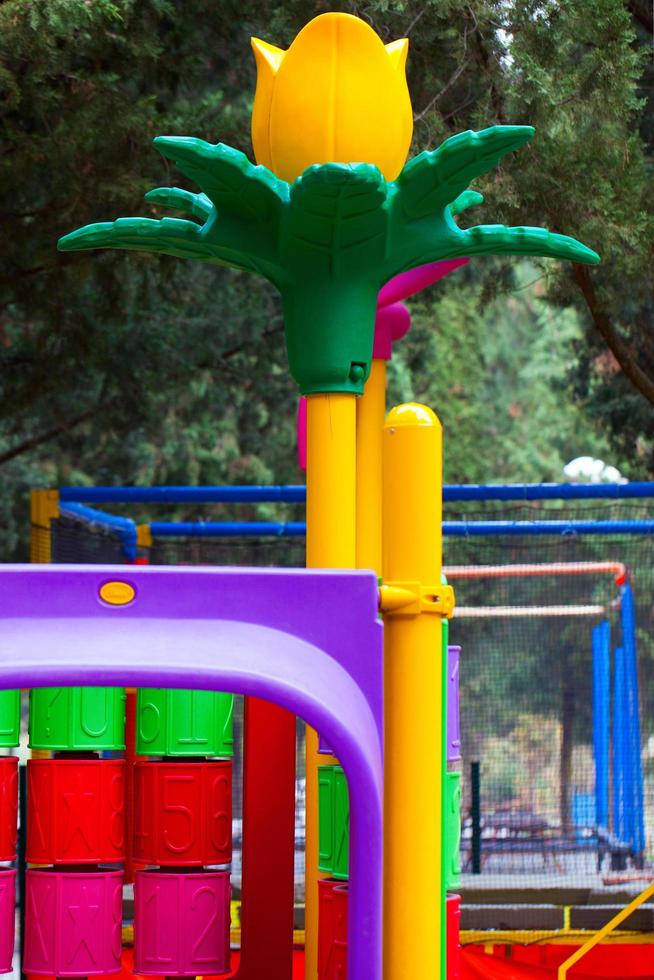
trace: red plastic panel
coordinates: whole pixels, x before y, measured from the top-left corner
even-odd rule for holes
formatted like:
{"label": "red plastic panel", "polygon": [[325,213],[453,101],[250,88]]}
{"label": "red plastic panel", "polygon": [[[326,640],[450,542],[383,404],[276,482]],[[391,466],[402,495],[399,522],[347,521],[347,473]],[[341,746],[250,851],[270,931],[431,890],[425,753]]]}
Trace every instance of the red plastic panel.
{"label": "red plastic panel", "polygon": [[137,974],[164,976],[193,976],[222,974],[230,971],[230,885],[228,872],[171,873],[156,870],[135,872],[134,934],[135,938],[135,970]]}
{"label": "red plastic panel", "polygon": [[[581,945],[559,944],[542,944],[535,942],[529,945],[485,944],[483,950],[473,945],[462,948],[462,980],[536,980],[557,980],[558,968]],[[626,936],[617,944],[600,943],[585,956],[570,972],[570,980],[648,980],[652,980],[652,944],[640,942],[636,935],[631,943]]]}
{"label": "red plastic panel", "polygon": [[16,757],[0,757],[0,861],[13,861],[16,856],[17,830],[18,778],[18,761]]}
{"label": "red plastic panel", "polygon": [[123,873],[116,871],[74,873],[31,869],[26,872],[26,903],[24,973],[46,976],[67,977],[97,976],[121,972],[122,889]]}
{"label": "red plastic panel", "polygon": [[447,962],[447,980],[460,980],[461,976],[460,924],[461,913],[460,908],[461,899],[459,895],[452,894],[447,896],[446,905],[446,914],[447,942],[446,948]]}
{"label": "red plastic panel", "polygon": [[134,765],[134,827],[133,860],[138,863],[172,866],[200,866],[210,864],[225,864],[231,862],[232,842],[232,765],[230,760],[206,762],[197,760],[183,763],[168,761],[161,762],[139,761]]}
{"label": "red plastic panel", "polygon": [[27,830],[26,857],[28,862],[40,864],[96,864],[102,862],[122,862],[125,856],[124,798],[125,782],[125,763],[120,760],[105,760],[31,759],[27,763],[29,817]]}
{"label": "red plastic panel", "polygon": [[323,879],[318,882],[319,892],[318,974],[318,980],[345,980],[347,963],[347,914],[348,886],[341,881],[330,879]]}
{"label": "red plastic panel", "polygon": [[290,980],[292,971],[293,925],[296,737],[296,720],[293,714],[263,699],[246,696],[244,719],[243,780],[243,828],[240,980]]}

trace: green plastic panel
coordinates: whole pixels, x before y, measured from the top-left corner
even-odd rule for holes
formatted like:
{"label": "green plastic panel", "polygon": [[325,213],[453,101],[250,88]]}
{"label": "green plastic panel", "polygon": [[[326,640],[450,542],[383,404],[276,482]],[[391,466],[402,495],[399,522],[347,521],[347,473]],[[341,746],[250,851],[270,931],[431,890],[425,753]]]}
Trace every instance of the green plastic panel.
{"label": "green plastic panel", "polygon": [[137,691],[136,754],[146,755],[185,757],[191,756],[208,757],[231,757],[233,753],[233,695],[220,692],[205,691],[172,690],[145,688]]}
{"label": "green plastic panel", "polygon": [[35,688],[30,691],[29,732],[31,748],[57,751],[92,751],[119,750],[125,748],[125,688],[101,687],[53,687],[49,688]]}
{"label": "green plastic panel", "polygon": [[0,747],[6,748],[18,746],[20,737],[20,690],[2,690],[0,694]]}
{"label": "green plastic panel", "polygon": [[318,780],[319,804],[319,870],[339,880],[347,880],[349,871],[349,797],[346,777],[341,767],[334,765],[319,766]]}
{"label": "green plastic panel", "polygon": [[451,890],[460,886],[461,880],[460,846],[461,830],[461,797],[460,772],[447,772],[444,786],[445,802],[444,850],[443,856],[445,873],[446,889]]}

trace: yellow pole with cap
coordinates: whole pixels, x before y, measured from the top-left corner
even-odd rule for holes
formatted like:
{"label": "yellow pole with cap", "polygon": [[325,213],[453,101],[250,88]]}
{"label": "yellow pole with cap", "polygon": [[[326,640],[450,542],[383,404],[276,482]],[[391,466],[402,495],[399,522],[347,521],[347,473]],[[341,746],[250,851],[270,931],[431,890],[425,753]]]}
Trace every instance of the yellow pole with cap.
{"label": "yellow pole with cap", "polygon": [[383,581],[380,604],[385,613],[385,786],[384,825],[384,980],[433,980],[440,976],[442,935],[441,833],[442,821],[442,757],[444,749],[442,730],[442,618],[451,612],[454,597],[451,588],[441,585],[442,538],[442,426],[430,408],[415,403],[395,407],[388,415],[383,429]]}
{"label": "yellow pole with cap", "polygon": [[[335,394],[315,394],[307,396],[307,495],[306,510],[307,532],[307,568],[354,568],[356,559],[356,533],[355,512],[356,490],[356,396],[339,392]],[[318,963],[318,765],[337,762],[333,757],[318,754],[318,737],[314,730],[307,726],[306,743],[306,844],[305,869],[305,980],[316,980]]]}

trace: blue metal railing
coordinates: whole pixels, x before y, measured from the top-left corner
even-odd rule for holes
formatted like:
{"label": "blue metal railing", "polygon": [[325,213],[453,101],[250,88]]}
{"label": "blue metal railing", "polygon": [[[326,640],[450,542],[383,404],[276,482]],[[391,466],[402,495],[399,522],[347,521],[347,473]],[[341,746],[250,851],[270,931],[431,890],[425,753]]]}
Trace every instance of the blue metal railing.
{"label": "blue metal railing", "polygon": [[[631,535],[654,534],[654,520],[590,521],[445,521],[442,526],[444,536],[464,538],[502,536],[587,535],[627,534]],[[235,521],[201,522],[152,522],[149,526],[153,537],[190,537],[213,538],[257,537],[302,537],[306,535],[306,522],[241,522]]]}
{"label": "blue metal railing", "polygon": [[[110,503],[240,503],[276,502],[303,503],[306,498],[306,489],[304,485],[270,486],[145,487],[64,487],[60,489],[60,500],[89,504]],[[634,482],[623,484],[518,484],[496,485],[446,485],[443,489],[444,502],[456,502],[498,500],[530,501],[542,500],[654,498],[654,482]]]}
{"label": "blue metal railing", "polygon": [[[59,491],[62,508],[73,509],[90,520],[109,525],[120,535],[127,553],[136,552],[136,528],[134,522],[83,506],[93,503],[173,504],[194,503],[304,503],[307,489],[301,485],[165,487],[64,487]],[[654,499],[654,481],[621,484],[519,484],[497,485],[447,485],[443,490],[444,502],[561,500],[582,499]],[[444,536],[465,538],[499,536],[586,535],[626,534],[631,535],[654,534],[654,520],[597,520],[473,521],[444,521],[443,530]],[[149,526],[153,537],[190,537],[213,538],[254,537],[303,537],[307,531],[304,522],[211,521],[207,522],[170,522],[156,521]]]}

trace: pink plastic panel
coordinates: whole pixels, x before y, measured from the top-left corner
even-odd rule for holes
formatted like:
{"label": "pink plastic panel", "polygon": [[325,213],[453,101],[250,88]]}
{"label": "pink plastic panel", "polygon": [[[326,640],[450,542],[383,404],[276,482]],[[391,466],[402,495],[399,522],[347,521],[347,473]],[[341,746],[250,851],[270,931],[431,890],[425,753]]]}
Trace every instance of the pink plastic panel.
{"label": "pink plastic panel", "polygon": [[230,970],[230,885],[228,872],[209,871],[189,873],[173,873],[154,870],[137,872],[135,878],[135,909],[134,916],[135,952],[135,971],[140,974],[163,976],[190,976],[222,974]]}
{"label": "pink plastic panel", "polygon": [[26,905],[24,973],[62,977],[96,976],[121,972],[122,891],[123,877],[122,871],[111,871],[76,873],[33,869],[26,872]]}
{"label": "pink plastic panel", "polygon": [[15,909],[15,893],[16,871],[12,869],[1,869],[0,874],[0,973],[7,973],[12,971],[12,960],[14,949]]}

